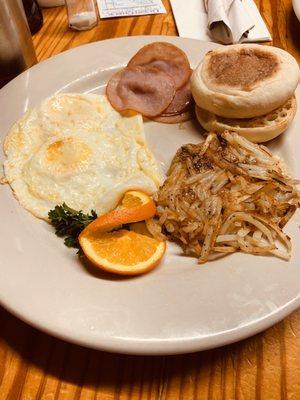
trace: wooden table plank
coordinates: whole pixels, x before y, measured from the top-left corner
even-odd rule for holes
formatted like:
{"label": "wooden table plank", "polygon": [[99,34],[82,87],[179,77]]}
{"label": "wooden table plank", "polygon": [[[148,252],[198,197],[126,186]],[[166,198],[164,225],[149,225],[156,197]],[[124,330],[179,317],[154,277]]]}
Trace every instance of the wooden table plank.
{"label": "wooden table plank", "polygon": [[260,399],[264,400],[281,399],[299,400],[300,396],[300,311],[293,314],[284,321],[263,333],[233,345],[205,352],[179,356],[159,357],[145,357],[117,355],[86,349],[55,339],[28,326],[1,309],[0,362],[0,399],[83,399],[197,399],[201,400],[222,399],[229,400],[236,399],[245,400]]}
{"label": "wooden table plank", "polygon": [[[283,399],[300,400],[300,310],[294,313],[283,321],[265,332],[243,341],[229,346],[200,353],[165,357],[140,357],[111,354],[82,348],[53,338],[30,327],[0,308],[0,400],[33,400],[37,399],[50,400],[102,400],[135,399],[232,400],[276,400]],[[131,35],[152,34],[177,35],[169,3],[164,1],[169,14],[163,15],[114,19],[102,21],[92,30],[78,33],[68,29],[65,9],[61,7],[44,10],[45,23],[42,29],[34,38],[34,42],[39,61],[73,47],[101,39]],[[257,4],[273,36],[273,44],[288,50],[300,61],[300,24],[293,13],[290,0],[258,0]]]}
{"label": "wooden table plank", "polygon": [[115,19],[109,19],[101,20],[96,27],[91,30],[79,32],[68,29],[66,8],[62,7],[58,7],[54,9],[44,9],[43,12],[45,22],[42,30],[35,35],[34,42],[38,59],[40,61],[73,47],[99,40],[125,36],[148,35],[177,35],[177,33],[169,3],[165,1],[165,6],[168,12],[167,14],[155,15],[136,17],[127,17]]}

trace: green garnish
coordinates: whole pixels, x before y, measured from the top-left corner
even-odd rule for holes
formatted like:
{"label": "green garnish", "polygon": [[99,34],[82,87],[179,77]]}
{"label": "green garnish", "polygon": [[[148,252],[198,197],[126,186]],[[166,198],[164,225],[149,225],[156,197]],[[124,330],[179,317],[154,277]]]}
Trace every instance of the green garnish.
{"label": "green garnish", "polygon": [[64,244],[68,247],[72,247],[76,248],[80,250],[80,246],[79,244],[78,237],[82,230],[90,223],[97,218],[97,214],[93,209],[90,214],[85,214],[81,211],[77,211],[69,207],[64,203],[62,205],[58,205],[53,209],[49,211],[48,215],[50,222],[55,228],[55,232],[57,236],[61,237],[65,237]]}

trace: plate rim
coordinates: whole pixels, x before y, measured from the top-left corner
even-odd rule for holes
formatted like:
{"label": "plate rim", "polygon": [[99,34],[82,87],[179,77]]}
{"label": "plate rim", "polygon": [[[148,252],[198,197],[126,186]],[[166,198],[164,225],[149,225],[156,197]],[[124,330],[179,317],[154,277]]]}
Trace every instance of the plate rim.
{"label": "plate rim", "polygon": [[76,338],[69,335],[58,332],[51,328],[47,327],[35,320],[31,320],[12,308],[2,298],[0,293],[0,305],[4,307],[11,314],[32,327],[46,334],[69,343],[96,350],[129,355],[152,356],[160,356],[177,355],[190,353],[209,350],[229,345],[251,337],[264,331],[278,323],[293,312],[300,308],[300,294],[298,297],[272,313],[257,320],[251,322],[246,325],[205,337],[193,338],[159,340],[145,340],[117,338],[110,338],[108,339],[102,338],[101,343],[92,344],[83,339]]}
{"label": "plate rim", "polygon": [[292,0],[293,9],[296,16],[299,22],[300,22],[300,4],[298,0]]}

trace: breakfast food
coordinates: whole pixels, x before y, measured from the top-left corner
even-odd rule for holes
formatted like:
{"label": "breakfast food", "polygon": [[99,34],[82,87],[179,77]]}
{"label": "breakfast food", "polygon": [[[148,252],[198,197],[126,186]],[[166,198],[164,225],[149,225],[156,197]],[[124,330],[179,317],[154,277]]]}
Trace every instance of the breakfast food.
{"label": "breakfast food", "polygon": [[144,193],[139,191],[127,191],[124,196],[117,208],[109,212],[99,216],[96,220],[89,224],[86,228],[86,230],[93,231],[109,231],[113,229],[121,226],[125,224],[129,224],[145,220],[150,218],[154,216],[156,212],[156,207],[153,199]]}
{"label": "breakfast food", "polygon": [[156,211],[155,205],[152,199],[144,193],[139,191],[128,191],[124,196],[117,209],[100,216],[85,227],[78,237],[79,243],[83,252],[86,256],[95,266],[107,271],[119,274],[128,275],[135,275],[147,272],[154,268],[160,261],[165,251],[166,247],[165,241],[157,240],[147,234],[143,231],[138,232],[134,230],[120,229],[122,226],[143,221],[154,216]]}
{"label": "breakfast food", "polygon": [[148,272],[158,265],[166,249],[165,241],[153,238],[145,226],[143,221],[154,216],[156,211],[155,203],[148,195],[140,191],[127,191],[123,197],[116,209],[99,216],[93,211],[89,214],[85,214],[81,211],[73,210],[65,204],[57,206],[49,212],[49,221],[55,228],[55,233],[59,236],[64,238],[65,246],[78,248],[78,255],[85,255],[92,263],[96,267],[109,272],[124,275],[135,275]]}
{"label": "breakfast food", "polygon": [[[272,139],[284,131],[297,113],[294,92],[299,80],[299,68],[292,56],[280,49],[255,45],[235,45],[209,52],[193,74],[185,52],[167,42],[155,42],[140,49],[127,66],[112,76],[106,87],[106,96],[87,94],[59,94],[47,99],[40,105],[27,113],[13,126],[4,143],[4,148],[7,158],[4,165],[6,178],[20,203],[33,214],[50,222],[68,247],[74,247],[97,267],[106,271],[126,275],[135,275],[150,271],[161,261],[166,249],[166,239],[174,241],[182,247],[185,254],[197,257],[199,263],[237,251],[262,255],[273,255],[288,261],[291,255],[291,240],[282,230],[300,204],[300,195],[297,189],[298,182],[290,177],[283,163],[265,147],[254,144]],[[163,185],[158,165],[145,140],[142,115],[162,123],[178,123],[192,118],[194,107],[199,121],[209,133],[204,143],[184,145],[177,151]]]}
{"label": "breakfast food", "polygon": [[156,191],[161,181],[161,176],[156,162],[145,141],[142,118],[140,115],[125,117],[115,111],[104,96],[88,94],[59,94],[43,101],[41,105],[26,113],[12,128],[5,140],[4,148],[7,158],[4,164],[5,175],[21,205],[39,218],[47,219],[49,210],[56,205],[65,203],[72,208],[86,213],[93,209],[100,215],[115,208],[123,194],[129,190],[139,189],[150,195]]}
{"label": "breakfast food", "polygon": [[234,132],[226,131],[220,134],[210,133],[205,142],[198,144],[190,144],[180,147],[170,167],[166,181],[155,196],[157,207],[157,216],[147,222],[148,229],[157,238],[167,238],[180,244],[186,254],[197,257],[201,264],[218,254],[223,255],[237,251],[255,254],[274,255],[288,261],[291,254],[291,246],[290,239],[282,230],[300,204],[300,196],[294,180],[286,173],[280,160],[269,152],[266,147],[254,144]]}
{"label": "breakfast food", "polygon": [[190,64],[185,54],[182,50],[171,44],[166,42],[155,42],[141,48],[138,52],[129,62],[127,67],[116,73],[112,76],[107,85],[106,92],[108,99],[113,107],[120,112],[133,110],[158,122],[167,123],[173,123],[182,122],[191,118],[192,114],[191,110],[194,103],[191,93],[189,81],[191,73]]}
{"label": "breakfast food", "polygon": [[152,66],[170,75],[174,82],[176,89],[182,88],[190,78],[190,65],[186,54],[180,49],[178,47],[166,42],[155,42],[141,48],[131,59],[128,64],[129,67],[136,66]]}
{"label": "breakfast food", "polygon": [[292,121],[296,113],[297,107],[295,96],[292,96],[284,105],[273,111],[265,115],[246,119],[230,118],[232,119],[217,116],[217,115],[197,106],[195,110],[197,119],[206,131],[210,132],[211,131],[220,133],[226,130],[233,130],[247,139],[255,143],[260,143],[268,141],[278,136],[285,131],[288,126]]}
{"label": "breakfast food", "polygon": [[136,275],[148,272],[157,266],[161,260],[166,250],[166,245],[165,241],[157,240],[151,237],[131,231],[121,229],[117,231],[103,233],[98,231],[92,233],[88,231],[83,231],[79,238],[80,244],[86,256],[95,266],[108,272],[124,275]]}
{"label": "breakfast food", "polygon": [[166,114],[158,116],[158,117],[153,118],[152,117],[153,121],[162,123],[171,124],[181,123],[193,119],[194,115],[194,113],[190,110],[186,111],[184,111],[184,112],[172,115],[171,114],[169,115]]}
{"label": "breakfast food", "polygon": [[228,118],[252,118],[270,112],[285,103],[294,93],[300,79],[299,67],[296,60],[287,52],[279,48],[254,44],[237,44],[208,52],[193,74],[191,80],[193,97],[199,106],[215,114]]}
{"label": "breakfast food", "polygon": [[[75,210],[71,208],[64,203],[61,205],[56,205],[48,214],[48,220],[55,229],[56,235],[64,238],[64,242],[67,247],[72,247],[77,248],[80,252],[80,247],[78,238],[82,231],[86,229],[90,231],[95,230],[102,232],[109,231],[113,229],[118,229],[124,225],[133,224],[144,220],[150,218],[155,215],[156,207],[153,199],[143,192],[139,191],[127,191],[120,202],[115,209],[98,217],[97,213],[93,210],[88,214],[83,213],[82,210]],[[145,234],[145,230],[137,233]]]}
{"label": "breakfast food", "polygon": [[158,71],[156,68],[147,66],[142,67],[138,66],[136,67],[128,67],[120,71],[113,76],[108,83],[106,93],[111,103],[117,111],[135,110],[145,116],[149,117],[153,117],[162,113],[171,102],[175,94],[175,89],[174,82],[169,75],[162,71]]}
{"label": "breakfast food", "polygon": [[[206,130],[212,128],[222,132],[227,127],[246,135],[249,140],[256,141],[258,123],[268,127],[265,140],[259,133],[258,140],[260,142],[269,140],[282,132],[292,120],[296,109],[296,101],[291,99],[298,84],[300,76],[299,66],[296,61],[290,54],[283,50],[275,47],[252,44],[237,44],[208,52],[202,61],[193,73],[191,79],[191,90],[197,106],[197,114],[200,122]],[[275,113],[280,114],[282,121],[274,121],[271,125],[264,121],[269,121]],[[246,120],[244,124],[243,119],[265,116],[259,120]],[[237,121],[237,119],[241,119],[241,127]],[[289,112],[285,110],[288,106]],[[248,130],[241,130],[243,127]]]}
{"label": "breakfast food", "polygon": [[191,107],[195,104],[191,93],[189,80],[184,86],[177,90],[171,102],[166,109],[164,109],[162,113],[157,117],[152,119],[155,121],[165,123],[174,123],[183,122],[192,118]]}

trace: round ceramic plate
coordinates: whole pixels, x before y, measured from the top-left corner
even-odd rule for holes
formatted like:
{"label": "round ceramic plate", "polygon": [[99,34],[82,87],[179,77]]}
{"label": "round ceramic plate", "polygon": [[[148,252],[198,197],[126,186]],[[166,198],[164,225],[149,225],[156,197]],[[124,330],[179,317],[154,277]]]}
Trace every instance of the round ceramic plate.
{"label": "round ceramic plate", "polygon": [[[9,185],[1,186],[0,227],[1,231],[0,250],[0,301],[4,307],[23,320],[46,332],[77,344],[110,351],[139,354],[173,354],[207,349],[239,340],[265,329],[280,320],[300,305],[300,255],[299,214],[295,215],[286,228],[287,233],[292,237],[293,253],[289,263],[273,257],[254,256],[238,253],[200,266],[194,258],[184,257],[179,247],[169,242],[165,259],[156,269],[145,275],[128,279],[108,276],[104,274],[93,275],[80,262],[74,250],[65,247],[62,240],[56,237],[51,226],[35,218],[21,207],[13,196]],[[144,45],[153,41],[168,41],[182,48],[188,56],[194,68],[206,52],[217,46],[211,43],[174,37],[148,36],[108,40],[83,46],[66,52],[41,63],[19,76],[0,91],[0,125],[2,141],[13,123],[26,111],[52,94],[63,92],[103,93],[106,83],[112,74],[127,63],[133,54]],[[183,144],[191,142],[196,143],[203,140],[200,127],[195,123],[190,122],[179,125],[165,125],[147,121],[145,128],[148,142],[158,160],[166,170],[177,149]],[[295,176],[300,177],[300,160],[299,156],[300,140],[300,112],[285,134],[267,145],[271,150],[283,157]]]}
{"label": "round ceramic plate", "polygon": [[296,15],[299,21],[300,21],[300,0],[292,0],[293,8]]}

